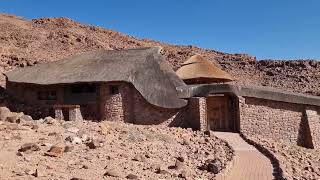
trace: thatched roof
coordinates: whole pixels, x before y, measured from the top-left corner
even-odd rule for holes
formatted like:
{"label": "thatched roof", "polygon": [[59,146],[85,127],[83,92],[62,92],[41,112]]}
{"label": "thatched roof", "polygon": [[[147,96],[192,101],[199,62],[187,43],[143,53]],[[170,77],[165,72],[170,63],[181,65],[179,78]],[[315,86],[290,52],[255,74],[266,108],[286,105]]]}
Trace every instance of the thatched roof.
{"label": "thatched roof", "polygon": [[170,66],[165,60],[161,53],[161,47],[150,47],[146,48],[123,50],[103,50],[85,53],[67,58],[59,61],[42,64],[31,67],[20,68],[7,73],[6,74],[8,81],[22,83],[26,83],[46,85],[53,84],[63,84],[87,82],[97,82],[120,81],[124,81],[132,83],[134,86],[148,102],[154,105],[167,108],[179,108],[186,105],[186,101],[178,98],[178,94],[176,87],[185,85],[183,81],[177,76]]}
{"label": "thatched roof", "polygon": [[182,79],[186,81],[191,80],[200,80],[203,84],[203,82],[207,83],[216,82],[226,82],[234,80],[231,76],[231,75],[217,67],[214,63],[210,61],[199,55],[195,55],[186,60],[182,65],[176,72],[178,76]]}

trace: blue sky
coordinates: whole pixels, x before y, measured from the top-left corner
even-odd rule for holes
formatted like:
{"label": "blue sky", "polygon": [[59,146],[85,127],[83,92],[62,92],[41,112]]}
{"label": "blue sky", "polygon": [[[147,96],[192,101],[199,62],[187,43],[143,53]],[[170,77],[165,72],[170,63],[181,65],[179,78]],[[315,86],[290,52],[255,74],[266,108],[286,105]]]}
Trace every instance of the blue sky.
{"label": "blue sky", "polygon": [[82,0],[54,0],[50,1],[40,0],[0,0],[0,12],[14,14],[30,19],[41,17],[68,17],[86,24],[96,25],[119,31],[140,38],[147,38],[175,44],[194,45],[201,47],[232,53],[247,53],[255,56],[259,59],[273,58],[274,59],[320,59],[320,0],[104,0]]}

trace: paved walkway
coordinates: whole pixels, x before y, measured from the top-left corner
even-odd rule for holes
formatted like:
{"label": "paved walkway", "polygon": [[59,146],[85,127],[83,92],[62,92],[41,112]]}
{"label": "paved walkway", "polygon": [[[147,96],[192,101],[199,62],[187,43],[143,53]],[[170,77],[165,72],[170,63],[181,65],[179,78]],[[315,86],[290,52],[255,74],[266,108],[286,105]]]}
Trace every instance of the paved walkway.
{"label": "paved walkway", "polygon": [[228,173],[226,173],[226,177],[220,177],[219,180],[270,180],[274,179],[273,172],[273,168],[270,160],[265,156],[261,153],[254,147],[243,140],[238,133],[222,132],[214,132],[213,134],[219,138],[224,140],[228,142],[230,146],[232,146],[235,151],[234,164]]}

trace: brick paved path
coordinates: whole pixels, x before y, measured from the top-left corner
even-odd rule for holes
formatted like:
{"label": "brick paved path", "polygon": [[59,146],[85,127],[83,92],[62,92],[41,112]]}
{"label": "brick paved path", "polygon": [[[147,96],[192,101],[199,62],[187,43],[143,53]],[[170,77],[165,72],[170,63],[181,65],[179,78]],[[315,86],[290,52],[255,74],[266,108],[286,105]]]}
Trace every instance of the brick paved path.
{"label": "brick paved path", "polygon": [[224,132],[214,132],[213,134],[219,138],[224,140],[228,142],[232,146],[235,151],[234,164],[226,175],[225,177],[219,177],[218,180],[270,180],[274,179],[273,172],[273,168],[270,160],[261,153],[254,147],[245,142],[240,136],[240,135],[236,133]]}

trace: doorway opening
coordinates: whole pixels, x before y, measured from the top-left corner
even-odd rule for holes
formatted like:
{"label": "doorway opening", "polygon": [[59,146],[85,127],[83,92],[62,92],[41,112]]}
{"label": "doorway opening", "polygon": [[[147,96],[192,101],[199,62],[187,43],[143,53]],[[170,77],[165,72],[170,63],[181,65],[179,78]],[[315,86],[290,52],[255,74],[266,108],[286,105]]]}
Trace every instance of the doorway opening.
{"label": "doorway opening", "polygon": [[209,96],[206,101],[207,103],[207,119],[208,127],[210,130],[217,131],[239,132],[238,113],[238,102],[237,97],[230,94],[214,94],[216,95]]}

